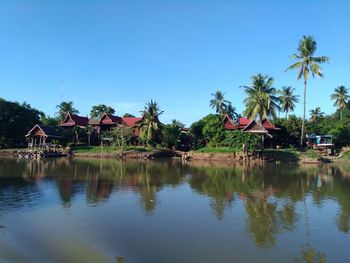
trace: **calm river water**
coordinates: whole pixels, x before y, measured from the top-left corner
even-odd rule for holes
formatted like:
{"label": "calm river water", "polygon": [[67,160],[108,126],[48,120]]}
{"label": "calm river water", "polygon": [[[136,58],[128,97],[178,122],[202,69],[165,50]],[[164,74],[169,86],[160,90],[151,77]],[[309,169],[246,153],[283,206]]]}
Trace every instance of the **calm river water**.
{"label": "calm river water", "polygon": [[85,160],[61,158],[36,162],[11,159],[0,159],[0,262],[162,262],[350,262],[350,165],[301,166],[277,165],[251,166],[202,163],[183,163],[175,161],[122,162],[113,160]]}

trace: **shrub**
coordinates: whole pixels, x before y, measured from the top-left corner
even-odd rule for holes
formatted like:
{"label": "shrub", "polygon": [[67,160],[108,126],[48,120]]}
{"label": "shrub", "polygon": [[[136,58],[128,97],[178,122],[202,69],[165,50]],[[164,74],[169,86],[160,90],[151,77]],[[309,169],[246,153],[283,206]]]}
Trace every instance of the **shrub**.
{"label": "shrub", "polygon": [[236,149],[242,149],[243,145],[243,144],[247,144],[249,150],[251,151],[259,149],[260,145],[260,140],[261,140],[259,136],[255,134],[240,131],[236,130],[238,131],[225,131],[225,138],[223,141],[221,146],[224,146]]}

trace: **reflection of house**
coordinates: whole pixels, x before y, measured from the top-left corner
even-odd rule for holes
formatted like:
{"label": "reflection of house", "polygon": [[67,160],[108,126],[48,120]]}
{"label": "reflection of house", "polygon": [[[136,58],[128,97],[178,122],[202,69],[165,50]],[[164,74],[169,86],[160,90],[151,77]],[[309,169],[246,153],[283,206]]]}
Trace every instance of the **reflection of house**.
{"label": "reflection of house", "polygon": [[[239,118],[237,121],[237,122],[232,121],[230,117],[226,114],[223,120],[224,124],[224,128],[227,130],[243,130],[249,125],[253,125],[252,120],[251,120],[247,118]],[[268,120],[266,119],[264,120],[263,120],[261,125],[256,122],[253,124],[255,125],[259,124],[258,125],[263,127],[263,129],[264,129],[270,133],[270,132],[274,131],[279,130],[279,128],[275,128],[277,127]]]}

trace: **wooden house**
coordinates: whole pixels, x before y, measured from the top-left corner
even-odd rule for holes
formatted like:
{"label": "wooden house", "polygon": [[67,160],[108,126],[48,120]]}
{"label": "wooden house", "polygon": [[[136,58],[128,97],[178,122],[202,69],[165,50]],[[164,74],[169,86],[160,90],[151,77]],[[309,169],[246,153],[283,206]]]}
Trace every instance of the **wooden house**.
{"label": "wooden house", "polygon": [[122,118],[124,125],[131,128],[133,133],[136,137],[139,137],[140,135],[140,129],[139,124],[142,120],[142,117],[126,117]]}
{"label": "wooden house", "polygon": [[88,123],[92,126],[94,131],[98,134],[105,131],[109,131],[113,128],[117,127],[119,125],[123,125],[123,121],[121,117],[106,113],[103,113],[99,119],[90,119]]}
{"label": "wooden house", "polygon": [[[247,118],[239,118],[237,121],[237,122],[232,121],[228,114],[226,114],[223,119],[224,127],[227,130],[244,130],[247,126],[252,124],[252,120],[251,120]],[[261,126],[270,133],[274,131],[280,130],[272,123],[272,122],[266,119],[262,121],[262,125],[258,124]]]}
{"label": "wooden house", "polygon": [[60,122],[59,126],[62,127],[72,127],[76,126],[80,128],[86,128],[89,122],[89,118],[80,116],[75,114],[69,113],[68,112],[64,119]]}

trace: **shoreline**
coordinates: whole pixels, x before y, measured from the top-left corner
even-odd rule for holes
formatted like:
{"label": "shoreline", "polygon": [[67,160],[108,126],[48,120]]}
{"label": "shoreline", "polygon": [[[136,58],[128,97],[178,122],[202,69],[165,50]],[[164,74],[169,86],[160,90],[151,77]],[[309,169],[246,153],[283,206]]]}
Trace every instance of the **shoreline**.
{"label": "shoreline", "polygon": [[[312,157],[308,156],[307,153],[299,152],[295,151],[267,149],[264,154],[264,158],[260,158],[260,154],[258,152],[245,154],[242,152],[220,153],[206,153],[193,151],[183,152],[166,149],[141,151],[130,150],[123,152],[123,156],[121,156],[120,152],[76,152],[72,148],[72,154],[67,158],[83,158],[114,159],[137,160],[168,159],[178,159],[189,162],[194,161],[200,161],[234,163],[274,163],[307,164],[320,164],[334,162],[346,162],[346,159],[336,158]],[[0,149],[0,157],[11,157],[15,151],[22,150],[24,149]]]}

